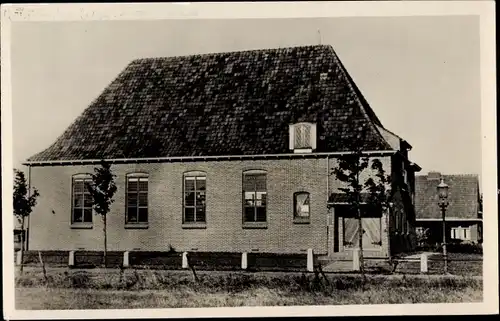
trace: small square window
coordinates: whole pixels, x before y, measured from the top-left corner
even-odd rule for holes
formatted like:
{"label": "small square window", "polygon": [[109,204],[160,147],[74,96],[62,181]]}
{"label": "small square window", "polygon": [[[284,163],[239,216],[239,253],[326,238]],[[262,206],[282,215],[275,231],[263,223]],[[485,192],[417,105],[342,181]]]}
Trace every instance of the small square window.
{"label": "small square window", "polygon": [[294,150],[294,152],[312,152],[312,150],[316,149],[316,125],[312,123],[299,123],[297,124],[290,125],[289,131],[290,141],[289,140],[290,149]]}

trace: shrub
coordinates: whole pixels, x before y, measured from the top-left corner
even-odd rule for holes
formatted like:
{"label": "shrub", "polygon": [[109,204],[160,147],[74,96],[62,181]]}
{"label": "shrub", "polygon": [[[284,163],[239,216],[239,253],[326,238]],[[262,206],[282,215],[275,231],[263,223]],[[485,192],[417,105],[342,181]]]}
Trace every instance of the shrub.
{"label": "shrub", "polygon": [[[455,241],[447,244],[447,251],[450,253],[456,253],[477,254],[483,254],[483,251],[482,244],[478,243],[464,242],[459,241]],[[442,252],[442,246],[440,246],[435,250],[438,252]]]}

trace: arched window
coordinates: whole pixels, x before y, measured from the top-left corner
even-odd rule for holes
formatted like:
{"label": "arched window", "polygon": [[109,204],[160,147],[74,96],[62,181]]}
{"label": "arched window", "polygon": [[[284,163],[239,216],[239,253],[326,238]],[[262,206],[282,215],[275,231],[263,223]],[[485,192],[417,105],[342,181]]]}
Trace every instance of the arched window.
{"label": "arched window", "polygon": [[298,221],[308,221],[310,217],[310,193],[306,192],[298,192],[294,193],[294,219]]}
{"label": "arched window", "polygon": [[91,195],[88,190],[86,185],[92,183],[92,179],[90,174],[77,174],[72,177],[72,200],[71,223],[73,225],[91,225],[93,221],[93,212],[92,207],[93,203]]}
{"label": "arched window", "polygon": [[148,223],[148,175],[144,173],[133,173],[127,175],[126,180],[126,224],[132,225],[135,224],[143,224]]}
{"label": "arched window", "polygon": [[206,172],[193,171],[191,172],[184,173],[183,192],[183,223],[187,224],[192,223],[206,223]]}
{"label": "arched window", "polygon": [[244,209],[243,218],[243,223],[256,223],[260,222],[264,223],[267,222],[267,213],[266,209],[267,205],[267,175],[265,171],[259,170],[251,170],[243,172],[243,180],[242,184],[243,188],[243,205]]}

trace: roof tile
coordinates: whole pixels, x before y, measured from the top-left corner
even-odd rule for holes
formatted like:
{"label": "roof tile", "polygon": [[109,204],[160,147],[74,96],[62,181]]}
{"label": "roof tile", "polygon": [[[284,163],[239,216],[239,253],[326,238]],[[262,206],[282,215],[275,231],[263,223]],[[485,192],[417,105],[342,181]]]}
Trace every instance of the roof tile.
{"label": "roof tile", "polygon": [[[449,187],[449,205],[446,211],[446,217],[459,218],[479,218],[479,200],[480,196],[478,175],[469,174],[467,175],[442,175],[444,181]],[[415,179],[415,198],[416,218],[442,218],[441,210],[438,205],[437,186],[440,181],[439,176],[432,172],[429,176],[425,175],[418,175]]]}
{"label": "roof tile", "polygon": [[70,160],[191,156],[249,155],[288,153],[288,124],[305,121],[316,122],[318,135],[317,151],[322,152],[348,151],[353,140],[366,130],[362,145],[365,150],[382,150],[391,148],[373,125],[382,125],[348,74],[331,46],[306,46],[300,47],[233,52],[176,57],[139,59],[132,61],[102,93],[49,148],[31,157],[28,161]]}

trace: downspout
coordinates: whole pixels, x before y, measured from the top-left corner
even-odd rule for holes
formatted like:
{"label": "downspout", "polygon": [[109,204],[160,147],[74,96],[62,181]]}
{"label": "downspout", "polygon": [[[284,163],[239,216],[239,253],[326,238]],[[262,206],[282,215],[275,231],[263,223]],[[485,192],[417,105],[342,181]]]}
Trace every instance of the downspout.
{"label": "downspout", "polygon": [[327,155],[326,160],[326,188],[327,200],[327,204],[328,206],[329,196],[329,164],[329,155]]}
{"label": "downspout", "polygon": [[331,236],[328,234],[329,230],[329,226],[330,222],[329,223],[330,214],[329,203],[328,205],[329,199],[329,155],[327,155],[326,158],[326,196],[327,214],[326,218],[327,222],[326,226],[327,232],[327,255],[331,254],[330,253],[330,244],[329,244]]}
{"label": "downspout", "polygon": [[[24,238],[25,236],[25,240],[23,240],[25,243],[25,251],[28,251],[29,241],[30,222],[30,216],[32,215],[28,215],[27,229],[26,227]],[[28,199],[31,195],[31,165],[28,165]]]}

